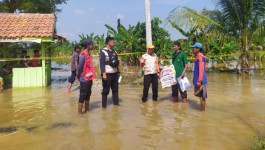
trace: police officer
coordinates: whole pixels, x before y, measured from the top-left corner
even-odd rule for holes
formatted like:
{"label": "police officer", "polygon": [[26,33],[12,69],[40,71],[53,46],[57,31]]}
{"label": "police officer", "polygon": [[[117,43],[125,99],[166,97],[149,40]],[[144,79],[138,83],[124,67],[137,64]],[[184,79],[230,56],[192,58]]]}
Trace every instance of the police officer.
{"label": "police officer", "polygon": [[113,48],[115,45],[114,38],[112,37],[107,37],[106,40],[106,47],[101,50],[100,53],[100,68],[102,76],[102,83],[103,87],[102,96],[102,107],[105,108],[107,107],[107,97],[110,91],[110,87],[112,91],[113,101],[114,105],[119,105],[118,88],[118,79],[120,76],[119,67],[118,69],[119,62],[118,57],[116,52]]}

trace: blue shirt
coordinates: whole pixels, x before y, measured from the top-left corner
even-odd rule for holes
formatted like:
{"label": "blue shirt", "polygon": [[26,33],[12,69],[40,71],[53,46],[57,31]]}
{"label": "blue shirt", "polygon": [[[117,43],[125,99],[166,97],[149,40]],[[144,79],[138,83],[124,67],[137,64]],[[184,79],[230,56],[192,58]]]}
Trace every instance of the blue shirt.
{"label": "blue shirt", "polygon": [[101,73],[102,73],[106,72],[105,67],[106,63],[105,60],[105,56],[106,58],[104,51],[103,53],[101,49],[99,56],[100,54],[100,67]]}
{"label": "blue shirt", "polygon": [[[83,69],[85,61],[85,55],[83,54],[80,59],[79,61],[78,68],[78,78],[80,81],[81,82],[90,82],[86,80],[83,78],[83,70]],[[82,71],[82,74],[79,73],[81,73]]]}
{"label": "blue shirt", "polygon": [[203,54],[199,54],[196,58],[194,64],[194,75],[193,84],[196,85],[198,81],[199,82],[202,84],[207,84],[206,68],[206,59],[204,55]]}

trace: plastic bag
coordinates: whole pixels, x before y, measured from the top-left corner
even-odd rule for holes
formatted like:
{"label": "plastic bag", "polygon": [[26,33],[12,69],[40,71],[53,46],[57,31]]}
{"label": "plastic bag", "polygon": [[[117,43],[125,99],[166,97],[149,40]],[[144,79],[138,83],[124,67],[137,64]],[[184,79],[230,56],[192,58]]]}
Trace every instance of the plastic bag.
{"label": "plastic bag", "polygon": [[186,91],[190,86],[191,88],[191,85],[187,77],[186,76],[183,78],[180,77],[177,79],[180,86],[182,92]]}

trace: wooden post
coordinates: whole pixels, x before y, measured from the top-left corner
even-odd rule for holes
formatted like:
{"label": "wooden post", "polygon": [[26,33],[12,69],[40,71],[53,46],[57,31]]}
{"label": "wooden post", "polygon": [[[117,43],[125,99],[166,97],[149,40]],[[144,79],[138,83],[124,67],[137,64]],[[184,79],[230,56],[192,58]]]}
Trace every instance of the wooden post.
{"label": "wooden post", "polygon": [[[3,53],[3,58],[7,58],[8,57],[7,48],[8,44],[7,43],[3,43],[3,51],[2,55]],[[6,63],[6,62],[5,61],[5,63]]]}
{"label": "wooden post", "polygon": [[45,48],[46,48],[44,43],[41,43],[41,49],[42,53],[41,58],[42,56],[42,86],[45,87],[46,85],[46,74],[45,67],[46,69],[45,58]]}
{"label": "wooden post", "polygon": [[48,48],[49,46],[48,51],[48,55],[49,59],[46,61],[48,62],[46,66],[46,75],[47,77],[46,78],[47,82],[46,80],[47,85],[46,86],[50,85],[51,83],[51,45],[53,44],[49,43],[48,46],[49,44]]}

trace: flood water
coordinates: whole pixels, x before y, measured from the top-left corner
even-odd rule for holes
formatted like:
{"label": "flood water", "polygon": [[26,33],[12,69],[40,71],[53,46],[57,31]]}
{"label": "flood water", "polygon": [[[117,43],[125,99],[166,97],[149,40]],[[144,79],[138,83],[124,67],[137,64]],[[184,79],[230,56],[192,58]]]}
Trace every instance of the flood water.
{"label": "flood water", "polygon": [[[200,108],[199,99],[193,96],[193,87],[188,90],[188,104],[179,103],[175,104],[172,101],[170,88],[163,89],[159,88],[159,101],[155,102],[151,101],[151,88],[149,91],[149,99],[147,103],[141,103],[142,89],[142,85],[137,85],[132,81],[139,71],[137,67],[131,67],[123,76],[123,81],[120,85],[120,107],[112,105],[111,93],[109,96],[107,110],[101,109],[101,79],[94,80],[90,105],[90,112],[81,118],[77,117],[77,107],[79,95],[79,90],[77,81],[73,86],[71,95],[66,95],[67,83],[66,77],[71,75],[67,70],[69,66],[53,64],[53,67],[60,67],[66,70],[56,70],[52,72],[52,85],[46,88],[18,89],[8,89],[0,94],[0,150],[57,149],[73,149],[77,150],[86,149],[100,150],[107,149],[139,150],[152,149],[170,150],[181,149],[187,150],[191,149],[206,150],[210,149],[219,150],[225,149],[229,150],[233,149],[237,150],[251,149],[257,132],[264,133],[265,129],[265,82],[263,72],[256,72],[250,76],[241,76],[231,73],[207,73],[208,79],[208,95],[206,113],[200,112]],[[187,77],[192,81],[192,72],[188,72]]]}

